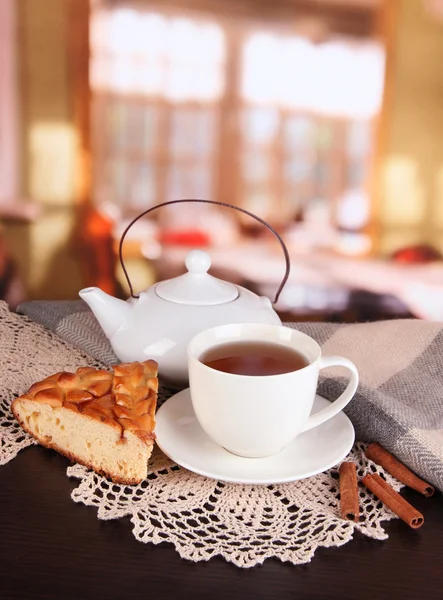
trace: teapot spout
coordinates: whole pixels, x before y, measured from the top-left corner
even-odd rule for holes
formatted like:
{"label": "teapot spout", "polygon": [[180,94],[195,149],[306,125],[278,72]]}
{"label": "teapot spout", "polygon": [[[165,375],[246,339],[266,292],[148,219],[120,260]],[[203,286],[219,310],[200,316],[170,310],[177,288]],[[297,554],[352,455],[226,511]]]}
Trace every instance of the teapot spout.
{"label": "teapot spout", "polygon": [[104,292],[100,288],[94,287],[90,287],[81,290],[78,295],[88,304],[103,330],[107,337],[111,339],[129,315],[131,307],[127,302],[113,297]]}

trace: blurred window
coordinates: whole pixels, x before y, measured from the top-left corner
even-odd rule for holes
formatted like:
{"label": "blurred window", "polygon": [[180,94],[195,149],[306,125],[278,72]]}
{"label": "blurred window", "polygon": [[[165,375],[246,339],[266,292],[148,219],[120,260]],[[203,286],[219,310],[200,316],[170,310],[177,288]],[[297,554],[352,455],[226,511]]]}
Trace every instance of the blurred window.
{"label": "blurred window", "polygon": [[263,216],[271,218],[277,211],[282,221],[302,211],[308,203],[318,202],[322,198],[330,201],[323,203],[327,218],[339,218],[342,213],[338,208],[343,199],[357,190],[365,196],[371,153],[373,120],[379,111],[383,89],[384,56],[381,47],[373,41],[337,40],[316,44],[299,36],[287,36],[259,32],[249,35],[243,45],[241,88],[241,187],[244,191],[244,203],[251,211],[259,208]]}
{"label": "blurred window", "polygon": [[[325,214],[346,230],[348,221],[340,219],[350,199],[366,206],[368,169],[371,163],[374,118],[380,109],[384,74],[384,52],[379,44],[369,39],[335,38],[322,43],[315,43],[298,35],[289,35],[271,25],[259,29],[248,24],[234,26],[220,17],[192,17],[166,12],[94,5],[91,27],[91,84],[93,92],[93,141],[96,160],[95,175],[95,197],[98,202],[111,201],[128,213],[164,200],[188,197],[212,198],[237,203],[275,222],[286,222],[301,213],[309,203],[322,207]],[[366,224],[360,218],[359,229]]]}
{"label": "blurred window", "polygon": [[95,184],[95,198],[99,203],[112,201],[125,211],[140,210],[163,199],[172,199],[182,197],[214,197],[214,159],[217,149],[217,120],[224,91],[225,36],[221,27],[214,23],[127,9],[110,9],[100,8],[93,11],[91,27],[91,86],[93,90],[93,142],[96,159]]}

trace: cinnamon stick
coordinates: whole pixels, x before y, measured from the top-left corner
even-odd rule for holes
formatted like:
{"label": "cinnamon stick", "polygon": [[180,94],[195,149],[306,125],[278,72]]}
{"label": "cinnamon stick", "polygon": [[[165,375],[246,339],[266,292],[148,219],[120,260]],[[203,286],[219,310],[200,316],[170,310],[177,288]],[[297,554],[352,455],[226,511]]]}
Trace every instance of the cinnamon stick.
{"label": "cinnamon stick", "polygon": [[343,462],[340,466],[339,470],[340,480],[340,495],[341,515],[343,519],[349,520],[357,522],[359,518],[358,486],[356,465],[352,462]]}
{"label": "cinnamon stick", "polygon": [[411,528],[416,529],[422,526],[424,522],[424,516],[418,511],[399,494],[383,479],[377,474],[369,474],[363,477],[362,482],[365,486],[385,504],[400,518],[408,524]]}
{"label": "cinnamon stick", "polygon": [[366,457],[382,467],[394,477],[409,487],[419,492],[425,496],[430,498],[434,493],[434,487],[417,476],[407,467],[386,450],[379,443],[371,443],[366,450]]}

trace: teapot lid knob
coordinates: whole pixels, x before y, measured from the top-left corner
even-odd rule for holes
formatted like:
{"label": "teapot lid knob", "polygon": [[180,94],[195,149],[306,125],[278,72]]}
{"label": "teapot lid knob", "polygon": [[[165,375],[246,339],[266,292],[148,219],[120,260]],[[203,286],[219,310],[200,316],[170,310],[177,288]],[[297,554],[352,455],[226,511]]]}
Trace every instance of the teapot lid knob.
{"label": "teapot lid knob", "polygon": [[206,252],[199,250],[192,250],[186,255],[185,264],[188,272],[180,276],[160,283],[156,285],[156,293],[160,298],[175,303],[193,305],[206,306],[222,304],[235,300],[239,296],[238,288],[232,284],[213,277],[208,272],[211,265],[211,261],[210,257]]}
{"label": "teapot lid knob", "polygon": [[186,267],[189,272],[195,274],[203,274],[207,272],[210,268],[211,264],[211,259],[209,255],[205,252],[200,250],[192,250],[187,254],[185,262]]}

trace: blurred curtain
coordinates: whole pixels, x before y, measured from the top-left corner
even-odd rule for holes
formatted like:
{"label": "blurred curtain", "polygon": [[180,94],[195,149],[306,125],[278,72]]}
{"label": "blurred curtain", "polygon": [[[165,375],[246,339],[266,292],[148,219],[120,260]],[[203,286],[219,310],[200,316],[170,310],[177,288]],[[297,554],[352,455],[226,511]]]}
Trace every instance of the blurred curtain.
{"label": "blurred curtain", "polygon": [[16,199],[18,182],[18,140],[17,121],[18,115],[17,72],[17,30],[15,16],[16,0],[0,0],[0,7],[0,203]]}

